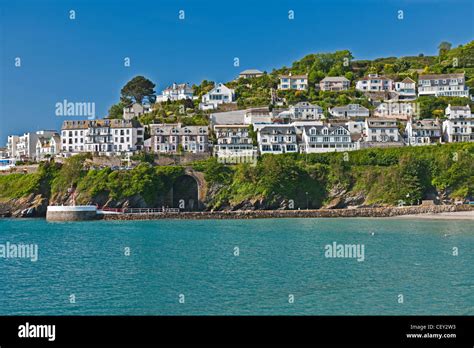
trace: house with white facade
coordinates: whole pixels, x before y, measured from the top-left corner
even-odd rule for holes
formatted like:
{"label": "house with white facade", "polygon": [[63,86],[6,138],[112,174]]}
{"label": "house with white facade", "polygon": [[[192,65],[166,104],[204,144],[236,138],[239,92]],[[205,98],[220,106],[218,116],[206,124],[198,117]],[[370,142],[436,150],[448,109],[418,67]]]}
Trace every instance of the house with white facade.
{"label": "house with white facade", "polygon": [[245,70],[240,73],[239,74],[239,78],[254,78],[263,76],[265,74],[261,71],[256,69],[249,69]]}
{"label": "house with white facade", "polygon": [[306,91],[308,88],[308,76],[307,74],[297,75],[292,75],[292,73],[287,74],[289,75],[281,75],[279,76],[280,82],[278,86],[279,91],[280,90],[291,90]]}
{"label": "house with white facade", "polygon": [[298,152],[298,148],[296,130],[294,126],[290,125],[269,125],[259,129],[257,134],[257,138],[260,154],[277,154]]}
{"label": "house with white facade", "polygon": [[7,142],[6,146],[8,158],[16,158],[17,150],[17,145],[19,141],[19,136],[17,135],[9,135],[7,139]]}
{"label": "house with white facade", "polygon": [[416,82],[410,78],[408,76],[401,81],[399,81],[395,82],[395,91],[398,95],[398,99],[401,100],[412,100],[416,99]]}
{"label": "house with white facade", "polygon": [[365,142],[378,143],[401,143],[402,139],[398,128],[397,120],[385,118],[368,118],[365,120],[364,139]]}
{"label": "house with white facade", "polygon": [[61,130],[61,152],[65,157],[78,153],[87,152],[96,153],[100,155],[118,155],[124,153],[129,153],[143,149],[144,133],[144,129],[138,121],[134,120],[106,119],[101,120],[88,120],[64,121]]}
{"label": "house with white facade", "polygon": [[375,109],[373,113],[375,117],[393,118],[402,120],[406,120],[409,118],[417,115],[418,111],[417,103],[392,101],[389,101],[380,103]]}
{"label": "house with white facade", "polygon": [[405,131],[406,135],[406,141],[408,145],[412,146],[427,145],[434,144],[442,142],[442,127],[441,122],[437,119],[432,119],[414,120],[410,118],[407,123]]}
{"label": "house with white facade", "polygon": [[57,133],[53,130],[39,130],[41,131],[24,133],[24,134],[20,136],[14,135],[8,136],[7,145],[7,150],[10,157],[19,160],[37,160],[36,151],[36,146],[37,142],[40,137],[50,137]]}
{"label": "house with white facade", "polygon": [[299,146],[301,153],[316,153],[348,151],[355,150],[359,148],[358,142],[353,141],[349,130],[346,126],[340,125],[322,124],[324,125],[308,125],[303,127],[301,142]]}
{"label": "house with white facade", "polygon": [[474,142],[474,116],[471,112],[470,105],[462,106],[454,106],[448,105],[445,111],[447,119],[443,123],[443,133],[445,141],[450,142]]}
{"label": "house with white facade", "polygon": [[317,105],[314,105],[308,102],[300,102],[296,104],[289,107],[289,114],[291,120],[318,120],[324,117],[324,113],[323,108]]}
{"label": "house with white facade", "polygon": [[469,87],[465,85],[465,73],[454,73],[452,74],[430,74],[420,75],[418,79],[418,96],[434,96],[436,97],[441,96],[464,97],[469,97]]}
{"label": "house with white facade", "polygon": [[157,153],[177,153],[181,152],[196,153],[205,153],[209,151],[209,131],[207,126],[185,126],[180,123],[175,124],[150,124],[151,146],[151,151]]}
{"label": "house with white facade", "polygon": [[162,95],[158,96],[156,101],[158,102],[175,101],[187,99],[193,99],[193,95],[194,91],[192,87],[187,83],[182,83],[180,84],[174,83],[162,91]]}
{"label": "house with white facade", "polygon": [[393,90],[393,80],[389,78],[382,76],[377,75],[379,74],[369,74],[369,75],[357,81],[356,85],[356,89],[360,91],[367,92],[384,92]]}
{"label": "house with white facade", "polygon": [[249,129],[249,125],[241,124],[239,125],[234,124],[230,125],[214,125],[214,132],[216,137],[217,143],[214,147],[214,156],[228,163],[238,163],[240,160],[244,162],[248,159],[255,159],[257,154],[257,147],[253,145],[253,141]]}
{"label": "house with white facade", "polygon": [[218,83],[211,91],[202,96],[202,102],[199,106],[201,110],[210,110],[217,109],[218,106],[222,104],[234,102],[235,98],[235,91],[227,87],[222,83]]}
{"label": "house with white facade", "polygon": [[364,106],[357,104],[349,104],[345,106],[341,106],[330,108],[328,109],[331,116],[338,118],[362,118],[369,117],[370,113],[369,109],[364,107]]}
{"label": "house with white facade", "polygon": [[325,91],[342,91],[349,90],[350,86],[350,80],[349,80],[343,76],[337,76],[333,77],[326,77],[320,81],[319,86],[320,90]]}
{"label": "house with white facade", "polygon": [[135,103],[129,107],[125,107],[123,110],[123,119],[126,120],[130,120],[151,112],[153,110],[151,106],[147,104],[143,104]]}
{"label": "house with white facade", "polygon": [[59,134],[55,133],[54,135],[45,137],[46,136],[39,136],[36,145],[36,160],[42,160],[48,157],[53,157],[60,153],[61,147],[61,143]]}

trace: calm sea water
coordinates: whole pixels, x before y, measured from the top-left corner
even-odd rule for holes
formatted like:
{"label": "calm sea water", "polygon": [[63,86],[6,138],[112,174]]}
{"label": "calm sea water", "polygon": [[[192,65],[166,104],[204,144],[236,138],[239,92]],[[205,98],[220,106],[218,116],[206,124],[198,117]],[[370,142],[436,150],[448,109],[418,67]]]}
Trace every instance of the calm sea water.
{"label": "calm sea water", "polygon": [[[42,219],[26,220],[0,219],[0,243],[36,243],[39,248],[39,260],[33,263],[28,259],[0,258],[0,315],[284,315],[428,314],[474,315],[474,223],[467,221],[360,219],[290,219],[179,221],[87,222],[49,223]],[[325,246],[334,243],[364,245],[364,262],[352,258],[325,258]],[[76,303],[70,303],[70,294],[75,294]],[[453,256],[453,248],[458,248],[459,256]],[[125,248],[130,248],[130,256],[125,256]],[[294,303],[289,303],[290,294],[294,296]],[[180,303],[180,294],[184,295],[184,303]],[[402,293],[403,303],[398,302]]]}

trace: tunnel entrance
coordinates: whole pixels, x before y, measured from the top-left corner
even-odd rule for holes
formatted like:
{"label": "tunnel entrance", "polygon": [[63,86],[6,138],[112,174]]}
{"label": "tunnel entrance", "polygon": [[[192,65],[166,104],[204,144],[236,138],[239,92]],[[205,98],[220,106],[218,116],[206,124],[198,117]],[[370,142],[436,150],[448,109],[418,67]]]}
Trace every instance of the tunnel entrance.
{"label": "tunnel entrance", "polygon": [[189,175],[184,175],[177,178],[173,185],[172,190],[172,207],[178,208],[182,211],[196,211],[200,209],[199,198],[199,192],[197,180],[193,177]]}

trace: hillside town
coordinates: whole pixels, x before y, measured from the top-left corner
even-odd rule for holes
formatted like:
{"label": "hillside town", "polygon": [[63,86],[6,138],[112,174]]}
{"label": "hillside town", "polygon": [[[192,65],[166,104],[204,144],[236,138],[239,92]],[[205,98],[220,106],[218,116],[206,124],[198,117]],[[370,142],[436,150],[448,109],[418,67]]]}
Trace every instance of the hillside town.
{"label": "hillside town", "polygon": [[[343,152],[375,147],[423,146],[436,144],[460,142],[474,142],[474,117],[470,106],[471,98],[464,73],[434,74],[420,74],[417,81],[407,77],[397,80],[378,74],[369,74],[359,79],[351,86],[351,81],[343,76],[325,76],[313,88],[317,91],[326,91],[337,94],[352,89],[366,95],[372,106],[372,110],[356,103],[325,108],[307,101],[291,103],[277,96],[279,91],[294,91],[305,94],[309,87],[308,74],[289,74],[278,75],[279,82],[275,90],[271,90],[273,104],[269,106],[240,108],[236,105],[236,90],[223,83],[215,83],[211,89],[199,97],[188,83],[174,83],[162,91],[153,103],[135,102],[123,108],[123,116],[119,119],[69,119],[62,122],[61,130],[49,130],[29,131],[21,135],[9,135],[6,146],[0,149],[0,157],[10,165],[18,161],[40,161],[56,157],[66,158],[79,153],[89,152],[99,156],[128,156],[142,152],[160,155],[195,154],[202,156],[214,156],[224,163],[242,162],[266,154]],[[208,125],[187,125],[181,122],[170,123],[140,122],[143,117],[148,115],[165,103],[179,102],[186,101],[197,104],[199,110],[207,115]],[[421,117],[417,99],[422,96],[438,97],[463,97],[466,101],[464,105],[448,105],[440,117],[432,118]],[[267,74],[255,68],[240,72],[236,80],[252,81]]]}

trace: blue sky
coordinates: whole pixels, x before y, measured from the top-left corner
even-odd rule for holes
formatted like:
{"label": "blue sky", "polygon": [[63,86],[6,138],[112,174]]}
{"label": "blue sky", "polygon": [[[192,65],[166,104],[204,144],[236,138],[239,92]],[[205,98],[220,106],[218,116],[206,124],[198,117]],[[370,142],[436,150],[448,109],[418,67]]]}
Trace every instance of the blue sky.
{"label": "blue sky", "polygon": [[[474,0],[366,0],[354,1],[334,0],[330,1],[292,0],[233,1],[201,0],[75,0],[0,0],[0,146],[4,145],[7,135],[42,129],[59,129],[64,117],[55,116],[55,104],[66,99],[73,102],[95,102],[97,116],[103,117],[111,105],[118,101],[121,87],[135,75],[144,75],[156,83],[158,92],[172,82],[198,83],[202,80],[227,81],[235,77],[242,69],[255,68],[270,71],[273,67],[288,66],[294,61],[309,53],[349,49],[357,59],[423,54],[436,54],[438,44],[445,40],[456,46],[474,39]],[[124,57],[131,57],[131,67],[124,67]],[[76,20],[70,20],[68,14],[71,9],[76,11]],[[404,20],[397,19],[397,10],[404,10]],[[240,67],[233,67],[234,56],[240,58]],[[288,20],[288,10],[294,10],[295,20]],[[185,19],[180,21],[177,14],[181,10],[185,10]],[[21,68],[15,67],[15,57],[21,57]]]}

